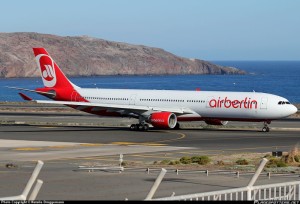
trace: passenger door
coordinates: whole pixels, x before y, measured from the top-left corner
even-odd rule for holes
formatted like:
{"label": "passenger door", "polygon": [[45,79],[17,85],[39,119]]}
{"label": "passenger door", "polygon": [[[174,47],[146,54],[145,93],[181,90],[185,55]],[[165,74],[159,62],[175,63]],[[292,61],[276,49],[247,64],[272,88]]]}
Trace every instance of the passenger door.
{"label": "passenger door", "polygon": [[261,100],[260,109],[267,109],[267,106],[268,98],[262,98]]}

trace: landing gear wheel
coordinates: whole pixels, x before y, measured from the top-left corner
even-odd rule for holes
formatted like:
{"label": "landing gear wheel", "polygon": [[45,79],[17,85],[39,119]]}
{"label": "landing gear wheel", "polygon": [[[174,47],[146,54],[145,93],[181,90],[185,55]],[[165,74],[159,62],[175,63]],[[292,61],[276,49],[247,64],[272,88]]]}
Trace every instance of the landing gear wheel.
{"label": "landing gear wheel", "polygon": [[262,132],[269,132],[270,130],[268,126],[269,123],[270,125],[271,121],[264,121],[264,127],[262,128]]}
{"label": "landing gear wheel", "polygon": [[149,129],[149,125],[148,124],[144,124],[143,126],[143,130],[146,131],[150,130]]}
{"label": "landing gear wheel", "polygon": [[133,124],[130,126],[130,130],[131,130],[138,131],[136,130],[141,131],[148,131],[149,129],[149,125],[147,124]]}
{"label": "landing gear wheel", "polygon": [[137,124],[139,132],[140,131],[144,131],[144,125],[142,124]]}
{"label": "landing gear wheel", "polygon": [[270,131],[269,127],[263,127],[262,130],[262,132],[269,132]]}
{"label": "landing gear wheel", "polygon": [[130,126],[130,130],[137,130],[138,128],[136,124],[133,124]]}

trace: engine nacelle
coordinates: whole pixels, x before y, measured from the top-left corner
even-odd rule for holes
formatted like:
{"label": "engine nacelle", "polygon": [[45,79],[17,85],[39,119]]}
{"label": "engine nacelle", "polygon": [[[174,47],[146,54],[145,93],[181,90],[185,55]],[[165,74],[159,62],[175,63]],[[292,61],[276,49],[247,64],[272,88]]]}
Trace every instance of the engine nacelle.
{"label": "engine nacelle", "polygon": [[204,120],[206,124],[211,125],[223,125],[223,126],[227,125],[228,121],[223,121],[216,119],[206,119],[208,120]]}
{"label": "engine nacelle", "polygon": [[158,112],[151,114],[151,115],[148,122],[152,124],[154,127],[163,128],[171,128],[171,129],[175,127],[177,122],[177,118],[175,114],[170,112]]}

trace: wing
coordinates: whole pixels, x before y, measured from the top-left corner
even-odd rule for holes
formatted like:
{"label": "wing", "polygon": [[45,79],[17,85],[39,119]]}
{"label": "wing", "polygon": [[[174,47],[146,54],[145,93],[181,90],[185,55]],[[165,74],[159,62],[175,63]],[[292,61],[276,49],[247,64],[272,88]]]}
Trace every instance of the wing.
{"label": "wing", "polygon": [[82,109],[91,107],[92,108],[103,108],[108,109],[108,110],[117,112],[120,111],[124,111],[141,115],[147,113],[147,112],[150,114],[154,112],[171,112],[177,115],[183,115],[187,114],[196,113],[195,112],[187,108],[178,108],[158,107],[145,106],[135,105],[130,105],[110,104],[100,103],[80,102],[60,101],[39,100],[34,100],[38,103],[51,104],[58,104],[72,106],[77,106],[79,110]]}

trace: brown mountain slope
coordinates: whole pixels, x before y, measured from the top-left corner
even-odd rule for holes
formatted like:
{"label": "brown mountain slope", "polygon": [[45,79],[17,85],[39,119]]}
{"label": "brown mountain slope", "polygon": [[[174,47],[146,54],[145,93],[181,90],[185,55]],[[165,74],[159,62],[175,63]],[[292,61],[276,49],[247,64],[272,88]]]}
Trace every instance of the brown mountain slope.
{"label": "brown mountain slope", "polygon": [[105,75],[130,75],[153,74],[245,74],[245,72],[235,68],[218,66],[204,60],[182,58],[158,48],[149,47],[141,45],[133,45],[124,43],[108,41],[85,36],[77,37],[64,37],[46,34],[32,33],[22,33],[0,33],[0,77],[33,77],[40,76],[31,47],[44,47],[63,70],[67,76],[82,76]]}

